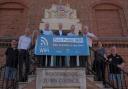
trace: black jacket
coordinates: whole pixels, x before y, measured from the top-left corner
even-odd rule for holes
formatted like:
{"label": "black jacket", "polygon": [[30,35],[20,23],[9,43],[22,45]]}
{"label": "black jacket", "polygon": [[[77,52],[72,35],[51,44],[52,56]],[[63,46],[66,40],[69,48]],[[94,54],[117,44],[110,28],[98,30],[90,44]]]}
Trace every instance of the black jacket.
{"label": "black jacket", "polygon": [[[57,31],[55,31],[54,34],[58,36],[60,35],[59,30]],[[62,32],[62,36],[66,36],[68,34],[64,33],[64,32],[63,30]]]}
{"label": "black jacket", "polygon": [[6,57],[6,66],[10,67],[17,68],[18,62],[18,49],[8,48],[7,49],[5,53]]}

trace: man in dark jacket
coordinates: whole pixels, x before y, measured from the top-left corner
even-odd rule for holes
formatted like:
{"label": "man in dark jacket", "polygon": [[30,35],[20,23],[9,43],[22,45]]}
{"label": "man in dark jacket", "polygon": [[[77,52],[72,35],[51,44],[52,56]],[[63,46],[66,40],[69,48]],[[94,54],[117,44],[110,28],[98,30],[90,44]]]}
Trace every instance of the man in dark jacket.
{"label": "man in dark jacket", "polygon": [[18,62],[18,54],[17,45],[17,41],[16,40],[12,40],[11,43],[11,47],[7,48],[6,53],[5,51],[6,59],[6,65],[5,74],[6,84],[6,88],[9,84],[8,85],[9,82],[7,81],[14,81],[16,77],[17,68]]}
{"label": "man in dark jacket", "polygon": [[121,72],[121,71],[124,67],[125,63],[124,65],[124,60],[123,59],[117,52],[117,50],[115,46],[113,46],[111,50],[111,54],[108,56],[109,66],[110,72],[110,76],[109,76],[111,81],[114,82],[114,83],[118,89],[122,89],[121,88],[122,85],[120,85],[124,83],[122,82],[123,80],[123,76]]}
{"label": "man in dark jacket", "polygon": [[[56,60],[55,63],[56,67],[62,67],[66,66],[66,61],[65,56],[56,56]],[[65,34],[63,30],[63,25],[61,23],[58,25],[59,29],[59,30],[54,33],[56,36],[66,36],[66,32]]]}

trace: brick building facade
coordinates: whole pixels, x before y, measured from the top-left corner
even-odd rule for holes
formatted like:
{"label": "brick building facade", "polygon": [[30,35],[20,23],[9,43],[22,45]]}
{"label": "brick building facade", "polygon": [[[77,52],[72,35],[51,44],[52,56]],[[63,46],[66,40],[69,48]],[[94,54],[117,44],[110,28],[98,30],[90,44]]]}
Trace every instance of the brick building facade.
{"label": "brick building facade", "polygon": [[[76,9],[78,14],[78,18],[79,18],[82,24],[85,24],[89,26],[90,30],[96,34],[104,44],[104,46],[109,48],[109,47],[113,45],[117,45],[120,53],[121,53],[126,60],[128,57],[128,32],[128,0],[62,0],[63,5],[64,4],[69,3],[71,6],[71,8]],[[7,38],[6,39],[13,37],[17,37],[22,34],[23,34],[25,27],[28,26],[33,30],[38,29],[42,17],[44,17],[44,9],[49,8],[50,8],[52,4],[59,4],[59,1],[61,0],[0,0],[0,35],[1,39]],[[1,53],[1,60],[2,58],[4,53]]]}

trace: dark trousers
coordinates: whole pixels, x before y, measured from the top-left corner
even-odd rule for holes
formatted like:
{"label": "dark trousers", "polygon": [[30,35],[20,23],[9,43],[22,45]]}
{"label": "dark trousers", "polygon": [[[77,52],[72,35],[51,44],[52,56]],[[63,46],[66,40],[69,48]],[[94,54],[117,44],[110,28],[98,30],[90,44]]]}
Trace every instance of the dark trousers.
{"label": "dark trousers", "polygon": [[[47,55],[49,56],[43,55],[39,55],[41,56],[37,56],[37,60],[38,59],[41,66],[42,67],[50,67],[51,61],[51,56]],[[46,62],[46,57],[47,59],[47,65]]]}
{"label": "dark trousers", "polygon": [[80,67],[87,67],[87,64],[88,56],[79,56],[79,61],[80,65],[79,63]]}
{"label": "dark trousers", "polygon": [[46,59],[45,61],[45,56],[42,55],[38,55],[36,56],[39,63],[39,67],[45,67],[46,65],[45,66]]}
{"label": "dark trousers", "polygon": [[56,56],[56,62],[55,63],[56,67],[62,67],[66,66],[65,56]]}
{"label": "dark trousers", "polygon": [[100,81],[104,81],[105,79],[105,64],[106,63],[102,62],[97,61],[96,64],[96,71],[95,69],[97,78],[96,80]]}
{"label": "dark trousers", "polygon": [[52,56],[49,55],[45,56],[45,59],[47,56],[47,65],[45,66],[50,67],[51,65],[51,57]]}
{"label": "dark trousers", "polygon": [[21,81],[27,81],[29,70],[30,65],[29,58],[29,52],[26,50],[20,50],[19,53],[19,81],[23,82]]}
{"label": "dark trousers", "polygon": [[69,64],[70,62],[70,67],[76,67],[77,65],[77,63],[76,56],[70,56],[70,60]]}

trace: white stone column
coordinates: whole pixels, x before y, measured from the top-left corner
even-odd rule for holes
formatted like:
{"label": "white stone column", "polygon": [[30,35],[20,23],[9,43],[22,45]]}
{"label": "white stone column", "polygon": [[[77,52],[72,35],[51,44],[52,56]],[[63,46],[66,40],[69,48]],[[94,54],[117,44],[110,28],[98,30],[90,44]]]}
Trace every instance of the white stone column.
{"label": "white stone column", "polygon": [[76,61],[77,59],[77,66],[80,66],[79,57],[78,55]]}
{"label": "white stone column", "polygon": [[52,55],[51,58],[51,62],[50,66],[53,67],[54,65],[54,59]]}

